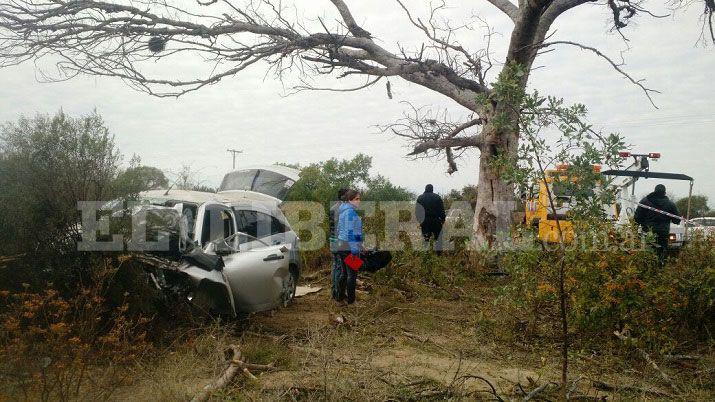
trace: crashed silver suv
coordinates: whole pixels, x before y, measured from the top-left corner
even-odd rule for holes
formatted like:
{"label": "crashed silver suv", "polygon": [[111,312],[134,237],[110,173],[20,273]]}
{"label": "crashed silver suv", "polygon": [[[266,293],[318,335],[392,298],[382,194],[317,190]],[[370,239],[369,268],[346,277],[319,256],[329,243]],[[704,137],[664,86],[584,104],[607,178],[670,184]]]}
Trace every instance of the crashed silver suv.
{"label": "crashed silver suv", "polygon": [[172,246],[179,257],[176,263],[157,266],[149,272],[153,281],[160,289],[185,297],[198,307],[212,313],[234,315],[265,310],[287,305],[294,297],[301,266],[298,250],[298,238],[279,207],[287,192],[298,178],[298,171],[280,166],[261,167],[228,173],[217,193],[177,190],[153,190],[140,193],[142,208],[149,208],[152,212],[175,217],[163,221],[175,223],[167,225],[166,232],[175,234]]}

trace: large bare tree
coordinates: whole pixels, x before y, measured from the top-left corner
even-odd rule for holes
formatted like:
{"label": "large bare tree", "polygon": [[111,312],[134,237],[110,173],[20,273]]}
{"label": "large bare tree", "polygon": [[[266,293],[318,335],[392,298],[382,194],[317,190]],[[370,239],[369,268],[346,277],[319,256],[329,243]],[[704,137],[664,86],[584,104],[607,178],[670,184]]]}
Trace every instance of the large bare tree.
{"label": "large bare tree", "polygon": [[[519,140],[518,124],[519,111],[509,100],[496,95],[495,88],[509,84],[516,93],[526,89],[530,71],[537,55],[547,47],[558,45],[578,46],[602,57],[648,95],[650,91],[597,49],[568,41],[547,41],[553,22],[569,10],[590,3],[608,8],[612,13],[613,29],[620,31],[639,14],[652,15],[640,0],[519,0],[517,5],[507,0],[486,0],[507,16],[513,23],[506,55],[493,55],[489,48],[467,50],[457,39],[459,29],[469,28],[471,22],[446,21],[437,17],[446,5],[438,0],[430,4],[429,13],[421,15],[402,0],[388,0],[424,39],[422,47],[407,49],[396,44],[389,49],[379,40],[380,26],[370,26],[370,15],[354,16],[345,0],[330,0],[333,17],[299,18],[300,3],[287,8],[280,0],[127,0],[123,1],[67,0],[0,0],[0,65],[12,65],[45,57],[56,62],[58,75],[53,79],[67,79],[80,74],[121,78],[133,87],[156,96],[178,96],[240,73],[251,65],[261,62],[279,77],[291,71],[304,78],[326,73],[335,77],[362,76],[367,81],[353,90],[373,85],[383,78],[396,76],[441,94],[465,108],[471,116],[467,121],[448,121],[442,113],[414,108],[400,121],[386,128],[412,142],[414,155],[444,155],[451,173],[457,169],[456,158],[467,149],[480,150],[478,193],[474,222],[475,242],[488,244],[510,229],[514,194],[512,185],[501,178],[498,166],[493,163],[496,156],[516,157]],[[168,62],[188,53],[202,56],[212,70],[207,76],[182,79],[171,78],[174,74],[153,66],[160,61]],[[705,6],[702,20],[704,37],[715,41],[712,28],[713,0],[677,1],[671,7],[700,4]],[[296,89],[317,89],[307,80]],[[493,66],[501,67],[501,73],[488,72]]]}

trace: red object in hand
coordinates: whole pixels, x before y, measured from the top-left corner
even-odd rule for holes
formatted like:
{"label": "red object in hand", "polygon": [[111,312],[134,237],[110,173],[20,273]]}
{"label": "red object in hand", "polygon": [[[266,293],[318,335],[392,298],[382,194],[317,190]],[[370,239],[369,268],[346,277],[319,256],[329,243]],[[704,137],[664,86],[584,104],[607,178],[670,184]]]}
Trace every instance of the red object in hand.
{"label": "red object in hand", "polygon": [[364,261],[358,256],[353,254],[349,254],[344,260],[345,264],[352,270],[357,272],[364,263]]}

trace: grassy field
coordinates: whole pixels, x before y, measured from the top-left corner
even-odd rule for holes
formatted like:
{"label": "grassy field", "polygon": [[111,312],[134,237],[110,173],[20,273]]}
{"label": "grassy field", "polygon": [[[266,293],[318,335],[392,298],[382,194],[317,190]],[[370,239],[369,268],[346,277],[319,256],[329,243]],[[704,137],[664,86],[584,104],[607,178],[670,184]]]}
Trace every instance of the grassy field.
{"label": "grassy field", "polygon": [[[522,400],[537,388],[543,387],[531,400],[557,400],[560,364],[557,340],[528,337],[519,318],[506,316],[496,303],[494,288],[503,278],[467,281],[459,286],[437,288],[427,283],[413,284],[411,290],[398,290],[372,277],[361,277],[357,304],[345,308],[330,300],[328,271],[324,269],[305,275],[303,283],[323,287],[322,291],[299,298],[288,308],[252,315],[242,322],[214,323],[187,330],[170,345],[129,370],[111,397],[116,400],[188,400],[228,367],[224,351],[231,343],[239,346],[245,362],[275,365],[276,371],[256,373],[257,380],[239,374],[228,387],[212,394],[214,400],[498,400]],[[658,360],[657,370],[635,351],[624,348],[616,350],[573,350],[570,357],[570,396],[577,400],[711,400],[715,398],[713,369],[715,360],[710,350],[701,351],[698,360]],[[661,377],[664,372],[678,386],[676,391]]]}

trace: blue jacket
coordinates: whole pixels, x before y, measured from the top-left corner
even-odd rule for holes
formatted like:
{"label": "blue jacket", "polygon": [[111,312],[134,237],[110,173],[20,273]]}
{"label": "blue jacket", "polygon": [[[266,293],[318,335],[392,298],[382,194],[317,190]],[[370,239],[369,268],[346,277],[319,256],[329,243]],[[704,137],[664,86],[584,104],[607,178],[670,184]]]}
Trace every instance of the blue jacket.
{"label": "blue jacket", "polygon": [[359,254],[362,248],[363,235],[362,230],[362,222],[353,205],[348,202],[344,202],[339,209],[339,214],[337,234],[338,240],[349,244],[350,252],[353,254]]}

